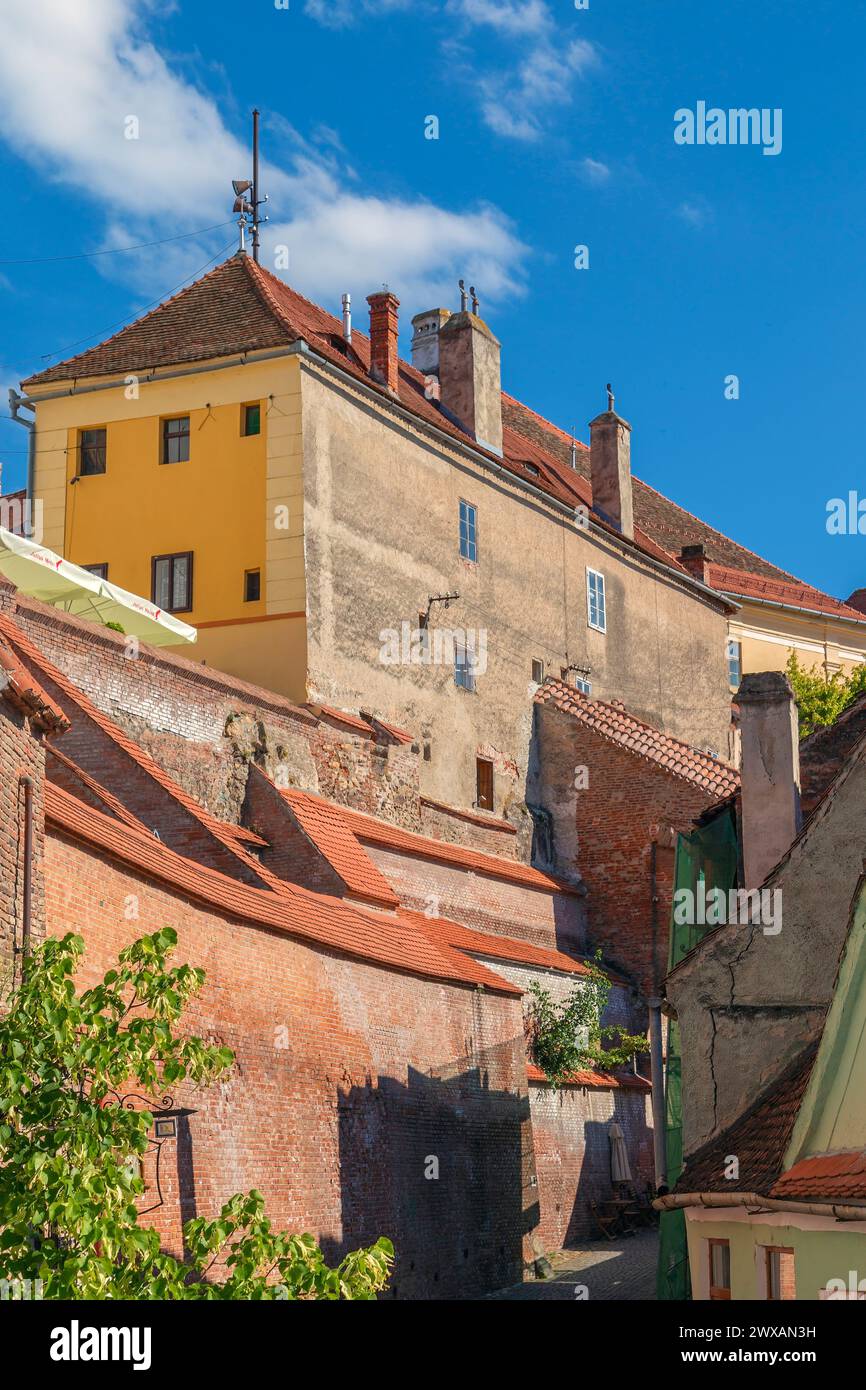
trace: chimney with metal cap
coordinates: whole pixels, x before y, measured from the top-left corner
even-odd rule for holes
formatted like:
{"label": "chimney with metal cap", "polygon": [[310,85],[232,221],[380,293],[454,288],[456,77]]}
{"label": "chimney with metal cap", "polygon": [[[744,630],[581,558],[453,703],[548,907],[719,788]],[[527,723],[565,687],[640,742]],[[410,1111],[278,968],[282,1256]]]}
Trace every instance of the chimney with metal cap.
{"label": "chimney with metal cap", "polygon": [[343,336],[347,344],[352,342],[351,295],[345,292],[342,296],[342,314]]}
{"label": "chimney with metal cap", "polygon": [[[500,343],[478,314],[478,299],[473,286],[467,295],[464,282],[460,281],[461,309],[441,324],[438,335],[440,396],[442,408],[454,419],[483,447],[501,457],[503,449]],[[467,307],[471,296],[472,308]]]}
{"label": "chimney with metal cap", "polygon": [[619,532],[630,539],[634,538],[633,503],[630,464],[630,440],[631,426],[614,411],[614,391],[607,384],[608,410],[591,421],[590,461],[593,509]]}

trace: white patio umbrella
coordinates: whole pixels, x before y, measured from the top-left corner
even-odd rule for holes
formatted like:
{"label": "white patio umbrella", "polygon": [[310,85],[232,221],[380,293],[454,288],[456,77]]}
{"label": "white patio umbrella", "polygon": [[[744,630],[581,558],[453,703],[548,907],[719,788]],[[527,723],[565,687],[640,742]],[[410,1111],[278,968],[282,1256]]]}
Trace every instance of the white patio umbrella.
{"label": "white patio umbrella", "polygon": [[613,1183],[630,1183],[632,1179],[623,1132],[621,1127],[614,1120],[609,1127],[609,1135],[611,1146],[611,1177]]}
{"label": "white patio umbrella", "polygon": [[79,617],[103,624],[115,623],[126,633],[155,646],[197,641],[197,630],[142,597],[131,593],[68,561],[35,542],[0,527],[0,573],[23,593]]}

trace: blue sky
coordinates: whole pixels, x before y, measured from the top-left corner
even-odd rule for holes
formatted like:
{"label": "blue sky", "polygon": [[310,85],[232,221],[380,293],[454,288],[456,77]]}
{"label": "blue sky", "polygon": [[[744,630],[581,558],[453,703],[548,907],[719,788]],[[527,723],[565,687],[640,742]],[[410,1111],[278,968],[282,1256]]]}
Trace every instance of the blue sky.
{"label": "blue sky", "polygon": [[[503,342],[503,385],[540,412],[585,439],[609,378],[633,430],[633,466],[640,477],[784,568],[842,597],[866,582],[866,537],[826,534],[826,502],[866,485],[858,411],[866,362],[862,324],[866,287],[862,52],[866,33],[863,13],[828,1],[592,0],[580,11],[571,0],[324,0],[163,3],[159,0],[7,1],[0,64],[0,160],[7,197],[0,260],[68,256],[193,232],[230,219],[230,179],[247,172],[248,111],[260,106],[271,205],[263,261],[289,247],[289,281],[338,313],[340,291],[350,290],[363,327],[366,295],[386,281],[400,296],[402,321],[438,303],[455,308],[459,275],[478,285],[483,315]],[[145,251],[34,265],[0,264],[0,385],[79,349],[181,283],[235,240],[231,225]],[[773,158],[756,146],[679,146],[673,141],[675,111],[702,101],[718,107],[782,108],[783,150]],[[23,479],[25,432],[0,419],[0,455],[6,489]],[[589,246],[589,270],[574,269],[576,245]],[[725,377],[739,377],[740,399],[725,399]],[[425,140],[425,117],[438,116],[439,140]],[[138,140],[124,138],[129,115],[139,119]]]}

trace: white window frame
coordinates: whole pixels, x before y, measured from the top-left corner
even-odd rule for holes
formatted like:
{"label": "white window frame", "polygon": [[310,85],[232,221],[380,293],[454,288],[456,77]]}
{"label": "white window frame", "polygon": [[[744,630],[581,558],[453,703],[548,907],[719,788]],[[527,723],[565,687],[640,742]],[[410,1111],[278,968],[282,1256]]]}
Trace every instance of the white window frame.
{"label": "white window frame", "polygon": [[[587,621],[589,628],[606,634],[606,594],[605,577],[603,573],[587,566],[586,571]],[[600,620],[593,620],[593,591],[592,578],[600,582],[600,589],[597,583],[595,587],[595,605],[597,616],[600,608]]]}

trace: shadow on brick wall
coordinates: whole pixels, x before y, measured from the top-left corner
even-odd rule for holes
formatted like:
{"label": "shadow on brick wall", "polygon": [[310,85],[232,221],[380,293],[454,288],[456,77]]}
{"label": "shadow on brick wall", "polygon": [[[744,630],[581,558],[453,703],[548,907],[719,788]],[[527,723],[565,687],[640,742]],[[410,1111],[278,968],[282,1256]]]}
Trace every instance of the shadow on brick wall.
{"label": "shadow on brick wall", "polygon": [[[410,1069],[405,1084],[388,1076],[337,1094],[343,1241],[322,1240],[323,1251],[332,1263],[349,1251],[386,1234],[394,1243],[396,1258],[389,1296],[401,1299],[443,1299],[473,1297],[521,1279],[525,1239],[538,1222],[538,1203],[532,1155],[528,1096],[490,1086],[490,1078],[498,1073],[498,1048],[434,1076]],[[502,1045],[511,1058],[513,1044]]]}

